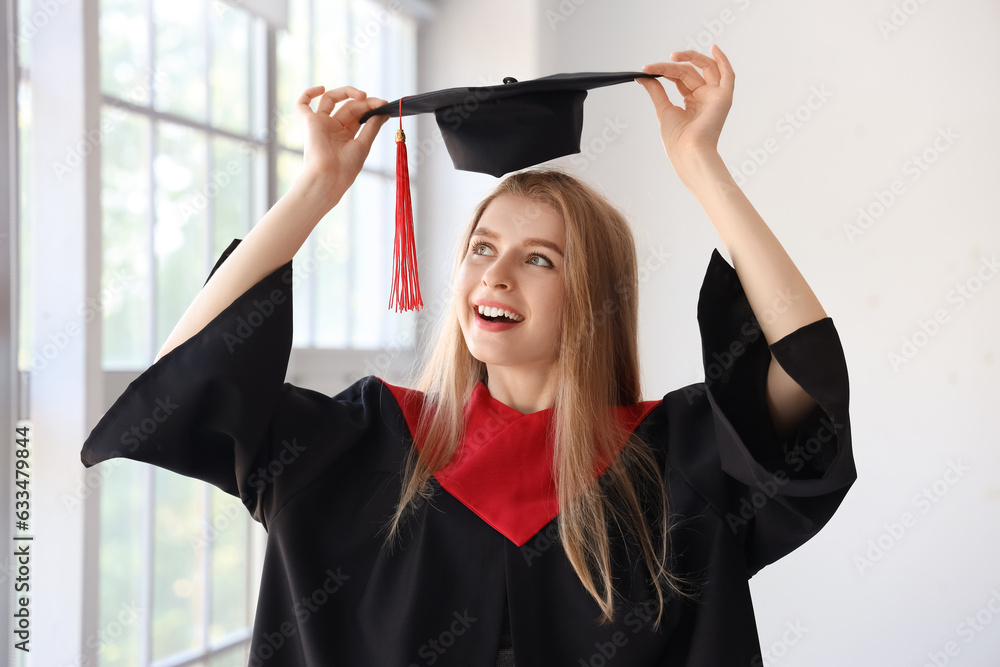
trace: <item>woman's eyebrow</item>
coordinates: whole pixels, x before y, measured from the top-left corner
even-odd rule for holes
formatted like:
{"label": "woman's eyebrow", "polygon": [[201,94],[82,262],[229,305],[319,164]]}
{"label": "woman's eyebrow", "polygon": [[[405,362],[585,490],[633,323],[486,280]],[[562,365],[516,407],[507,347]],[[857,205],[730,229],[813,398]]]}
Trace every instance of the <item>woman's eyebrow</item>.
{"label": "woman's eyebrow", "polygon": [[[527,238],[522,241],[522,246],[541,246],[551,250],[563,256],[564,252],[558,245],[547,239],[535,237]],[[477,227],[473,232],[472,237],[480,236],[496,240],[501,240],[501,235],[487,228],[481,227]]]}

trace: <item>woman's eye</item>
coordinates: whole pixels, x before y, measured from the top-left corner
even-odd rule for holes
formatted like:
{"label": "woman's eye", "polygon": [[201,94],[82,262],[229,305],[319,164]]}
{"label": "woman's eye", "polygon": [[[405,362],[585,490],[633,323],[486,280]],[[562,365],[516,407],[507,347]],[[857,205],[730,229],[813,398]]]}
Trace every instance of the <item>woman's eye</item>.
{"label": "woman's eye", "polygon": [[493,249],[486,244],[480,243],[474,245],[472,249],[472,253],[476,255],[481,255],[488,256],[494,254]]}
{"label": "woman's eye", "polygon": [[539,254],[532,254],[529,260],[529,263],[537,266],[548,267],[550,268],[554,266],[550,260],[543,255]]}

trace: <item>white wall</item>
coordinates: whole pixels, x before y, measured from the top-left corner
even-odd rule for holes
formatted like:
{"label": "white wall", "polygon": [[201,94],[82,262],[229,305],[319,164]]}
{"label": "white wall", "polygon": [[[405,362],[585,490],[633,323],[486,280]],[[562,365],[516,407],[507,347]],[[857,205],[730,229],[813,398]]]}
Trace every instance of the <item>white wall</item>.
{"label": "white wall", "polygon": [[[716,0],[712,3],[578,0],[520,0],[517,4],[453,0],[439,3],[439,16],[426,27],[420,90],[498,82],[505,74],[521,78],[567,71],[636,69],[700,41],[703,52],[716,40],[729,56],[737,73],[736,96],[719,149],[732,170],[748,174],[744,189],[805,275],[841,331],[852,379],[852,415],[859,479],[830,525],[811,542],[752,579],[761,643],[775,649],[770,665],[916,665],[995,666],[1000,658],[1000,612],[1000,586],[1000,454],[993,414],[1000,402],[997,343],[1000,320],[1000,282],[989,262],[1000,250],[997,123],[1000,5],[990,1],[847,0],[839,3],[807,3],[790,0]],[[648,97],[637,84],[590,92],[583,138],[594,159],[564,158],[558,162],[600,188],[626,211],[637,233],[640,263],[652,258],[651,249],[671,255],[642,285],[642,332],[645,391],[650,398],[700,378],[695,310],[697,291],[717,236],[695,200],[678,182],[662,150]],[[451,240],[493,178],[452,171],[445,151],[438,150],[420,178],[421,264],[425,292],[439,294],[448,271],[428,266],[451,262]],[[878,197],[895,199],[868,228],[851,231],[860,206],[878,212]],[[890,548],[863,567],[873,542]],[[911,358],[903,358],[903,338],[920,345]],[[933,162],[923,171],[911,159],[925,152]],[[781,121],[791,112],[805,118],[796,129]],[[955,286],[981,289],[964,300]],[[801,637],[787,632],[786,624],[799,624]],[[430,122],[422,136],[438,135]],[[755,153],[762,165],[745,162]],[[937,314],[943,324],[925,324]]]}

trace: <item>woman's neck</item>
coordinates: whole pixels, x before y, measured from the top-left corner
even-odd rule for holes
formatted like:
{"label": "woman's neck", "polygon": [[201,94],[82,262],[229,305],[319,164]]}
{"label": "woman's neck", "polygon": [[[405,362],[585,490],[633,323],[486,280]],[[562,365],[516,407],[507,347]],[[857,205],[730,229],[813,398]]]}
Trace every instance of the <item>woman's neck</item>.
{"label": "woman's neck", "polygon": [[528,414],[547,409],[554,405],[557,386],[557,372],[553,366],[548,365],[543,368],[535,369],[516,368],[500,366],[487,366],[488,377],[487,386],[492,398],[523,414]]}

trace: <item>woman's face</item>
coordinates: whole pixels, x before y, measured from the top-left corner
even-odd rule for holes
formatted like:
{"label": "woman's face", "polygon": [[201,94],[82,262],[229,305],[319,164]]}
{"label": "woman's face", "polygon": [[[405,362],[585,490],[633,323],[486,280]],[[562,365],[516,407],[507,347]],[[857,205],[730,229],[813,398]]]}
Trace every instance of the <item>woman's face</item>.
{"label": "woman's face", "polygon": [[458,316],[466,343],[473,357],[488,365],[521,366],[535,370],[554,365],[558,357],[564,289],[565,224],[555,209],[518,197],[503,194],[492,201],[484,212],[472,236],[457,276]]}

